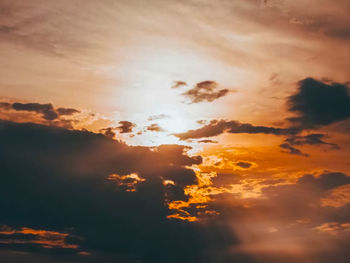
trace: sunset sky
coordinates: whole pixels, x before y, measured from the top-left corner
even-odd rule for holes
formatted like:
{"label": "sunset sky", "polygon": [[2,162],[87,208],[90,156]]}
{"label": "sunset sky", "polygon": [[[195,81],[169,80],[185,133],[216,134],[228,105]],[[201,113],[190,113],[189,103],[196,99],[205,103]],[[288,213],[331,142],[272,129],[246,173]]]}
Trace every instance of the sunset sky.
{"label": "sunset sky", "polygon": [[123,263],[346,263],[350,262],[349,244],[350,240],[350,0],[115,0],[0,0],[0,263],[47,263],[118,262]]}

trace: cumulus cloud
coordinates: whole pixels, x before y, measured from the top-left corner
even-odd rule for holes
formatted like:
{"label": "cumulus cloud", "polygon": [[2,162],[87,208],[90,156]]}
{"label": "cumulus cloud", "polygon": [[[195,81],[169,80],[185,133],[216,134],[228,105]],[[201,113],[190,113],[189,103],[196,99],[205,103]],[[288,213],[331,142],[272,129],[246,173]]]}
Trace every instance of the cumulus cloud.
{"label": "cumulus cloud", "polygon": [[[186,151],[190,148],[177,145],[165,145],[153,148],[128,146],[115,140],[111,140],[102,135],[83,131],[70,130],[28,123],[22,124],[0,121],[0,161],[1,165],[0,206],[3,213],[0,219],[0,225],[7,226],[12,229],[32,228],[33,232],[41,230],[58,232],[57,236],[61,237],[60,233],[68,233],[63,244],[70,244],[70,236],[77,236],[73,248],[61,247],[60,253],[69,254],[77,260],[85,250],[94,256],[104,254],[104,262],[115,262],[118,257],[125,257],[124,263],[139,260],[147,262],[203,262],[207,256],[206,252],[211,247],[214,254],[236,242],[233,235],[231,244],[223,241],[214,249],[211,245],[213,240],[221,240],[221,233],[229,233],[218,226],[205,227],[204,233],[200,225],[175,219],[166,219],[170,212],[165,203],[171,198],[186,200],[183,190],[185,186],[196,182],[194,171],[186,167],[201,163],[200,156],[187,156]],[[11,239],[19,239],[6,247],[10,249],[36,251],[47,251],[44,253],[58,253],[56,248],[45,247],[45,243],[35,243],[30,237],[25,244],[20,242],[20,238],[12,234]],[[173,184],[163,185],[164,180],[173,181]]]}
{"label": "cumulus cloud", "polygon": [[[70,130],[28,123],[22,124],[0,121],[0,171],[0,208],[3,213],[0,219],[0,224],[15,234],[5,237],[13,243],[5,245],[9,249],[33,251],[47,253],[68,253],[74,262],[90,254],[92,258],[103,258],[105,262],[131,262],[137,260],[148,262],[223,262],[276,263],[296,260],[294,256],[287,253],[289,248],[297,247],[300,253],[309,253],[310,244],[317,241],[321,248],[334,242],[322,236],[323,232],[315,229],[331,221],[343,225],[350,221],[348,204],[344,202],[326,207],[324,199],[334,195],[333,190],[350,185],[350,177],[343,173],[327,172],[316,175],[305,174],[294,183],[285,184],[280,180],[262,181],[263,188],[260,193],[265,197],[236,198],[229,191],[220,194],[220,189],[242,187],[242,191],[250,191],[253,181],[250,175],[218,175],[210,182],[212,174],[206,177],[207,183],[197,186],[197,192],[186,212],[206,219],[199,224],[166,217],[170,214],[166,202],[178,200],[190,201],[183,191],[198,181],[193,170],[187,167],[203,162],[200,156],[190,156],[186,153],[190,148],[177,145],[165,145],[153,148],[129,146],[101,135],[85,131]],[[344,247],[339,246],[336,251],[327,250],[328,256],[337,256],[337,262],[346,262],[339,256]],[[252,161],[238,160],[234,164],[248,170],[252,167]],[[35,243],[36,237],[22,235],[23,229],[30,229],[43,243]],[[202,199],[200,193],[218,196],[214,200]],[[313,258],[315,263],[323,252],[315,248]],[[339,231],[338,237],[342,242],[344,233]],[[51,247],[44,247],[54,239]],[[279,256],[273,260],[268,256]],[[202,202],[202,208],[195,202]],[[242,180],[247,180],[243,188]]]}
{"label": "cumulus cloud", "polygon": [[130,133],[132,132],[134,127],[137,125],[129,121],[119,121],[119,126],[115,127],[109,127],[100,129],[99,131],[107,137],[112,138],[113,138],[117,135],[116,134],[117,131],[122,134],[125,133]]}
{"label": "cumulus cloud", "polygon": [[161,127],[158,125],[160,124],[154,123],[150,125],[145,128],[149,131],[157,132],[161,132],[166,131]]}
{"label": "cumulus cloud", "polygon": [[100,133],[101,131],[103,135],[104,134],[106,137],[110,138],[114,138],[116,135],[116,133],[115,133],[113,128],[112,127],[108,127],[106,128],[100,129]]}
{"label": "cumulus cloud", "polygon": [[184,96],[190,99],[192,103],[209,102],[211,102],[217,99],[227,95],[230,91],[227,89],[219,89],[218,84],[214,81],[205,81],[198,83],[191,89],[181,94]]}
{"label": "cumulus cloud", "polygon": [[316,80],[312,78],[307,78],[300,81],[297,92],[288,98],[289,111],[297,114],[297,116],[288,119],[295,125],[298,125],[305,128],[314,128],[318,126],[327,125],[350,118],[350,101],[349,88],[346,84],[332,83],[328,83]]}
{"label": "cumulus cloud", "polygon": [[133,131],[133,129],[136,125],[133,123],[129,121],[119,121],[119,124],[121,124],[117,127],[115,128],[117,129],[121,132],[119,133],[129,133]]}
{"label": "cumulus cloud", "polygon": [[43,118],[47,120],[53,120],[59,117],[58,116],[57,112],[54,109],[52,104],[48,104],[30,103],[13,103],[12,106],[13,109],[17,111],[29,111],[38,113],[42,114]]}

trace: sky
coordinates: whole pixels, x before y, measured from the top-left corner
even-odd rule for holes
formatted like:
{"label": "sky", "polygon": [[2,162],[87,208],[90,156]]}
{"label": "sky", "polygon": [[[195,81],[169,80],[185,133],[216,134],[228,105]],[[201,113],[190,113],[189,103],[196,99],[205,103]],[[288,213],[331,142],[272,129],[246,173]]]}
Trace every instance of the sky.
{"label": "sky", "polygon": [[349,262],[350,218],[350,0],[151,0],[147,1],[135,0],[1,0],[0,9],[0,261],[5,263],[60,262],[183,263],[308,263]]}

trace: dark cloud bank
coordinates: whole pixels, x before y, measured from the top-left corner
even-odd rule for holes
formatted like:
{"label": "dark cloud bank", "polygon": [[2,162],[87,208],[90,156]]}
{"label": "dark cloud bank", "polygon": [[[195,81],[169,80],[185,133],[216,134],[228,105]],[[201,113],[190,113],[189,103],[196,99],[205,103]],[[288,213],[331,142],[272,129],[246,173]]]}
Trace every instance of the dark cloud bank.
{"label": "dark cloud bank", "polygon": [[[188,200],[183,191],[185,186],[196,182],[195,173],[186,166],[201,163],[201,157],[197,156],[190,157],[186,153],[186,147],[177,145],[164,145],[152,148],[144,147],[132,147],[111,139],[101,134],[46,126],[30,123],[20,124],[1,120],[0,125],[0,208],[2,212],[0,219],[0,226],[18,230],[15,234],[7,234],[0,231],[0,256],[5,263],[17,261],[24,262],[179,262],[211,263],[242,262],[248,263],[295,262],[282,252],[263,253],[241,249],[255,241],[249,238],[255,235],[269,243],[270,234],[265,234],[254,228],[255,224],[261,220],[282,220],[286,227],[300,217],[307,215],[313,220],[308,226],[306,237],[312,235],[317,239],[325,237],[312,229],[332,220],[341,224],[350,221],[349,205],[336,208],[321,207],[320,201],[329,191],[350,183],[349,177],[341,173],[326,173],[319,176],[305,175],[295,184],[287,186],[267,186],[263,192],[268,199],[255,199],[255,206],[247,205],[232,196],[222,196],[209,203],[209,208],[220,212],[218,216],[204,218],[198,223],[165,218],[171,213],[165,204],[169,200]],[[66,247],[44,247],[37,243],[30,243],[37,237],[29,233],[25,234],[19,231],[23,227],[69,234],[64,239]],[[336,240],[340,245],[335,249],[315,252],[316,262],[327,262],[318,259],[335,257],[338,263],[346,263],[345,237],[341,236]],[[247,234],[242,244],[240,229],[246,229]],[[135,172],[142,180],[126,176]],[[163,180],[173,180],[175,184],[163,185]],[[57,239],[61,235],[55,234],[45,238]],[[191,206],[188,212],[195,213],[196,209]],[[248,167],[249,163],[239,163],[243,167]],[[17,242],[5,242],[10,238]],[[312,210],[307,210],[313,201]],[[294,226],[293,231],[301,230]],[[132,184],[134,191],[129,191]],[[254,222],[248,221],[254,217]],[[290,231],[286,228],[280,231]]]}
{"label": "dark cloud bank", "polygon": [[[184,166],[202,163],[199,156],[190,157],[185,154],[186,147],[175,145],[165,145],[154,148],[128,146],[99,134],[82,131],[69,130],[29,123],[21,124],[5,121],[0,121],[0,174],[1,178],[0,191],[0,207],[1,211],[0,224],[17,229],[23,227],[70,233],[65,242],[78,245],[77,249],[61,248],[44,248],[37,244],[1,243],[5,237],[0,235],[0,245],[2,249],[29,251],[35,253],[43,253],[50,256],[65,255],[71,260],[77,260],[83,256],[77,252],[86,251],[92,254],[83,261],[124,262],[206,262],[205,255],[209,248],[212,254],[223,252],[230,243],[212,244],[206,240],[224,240],[226,235],[219,225],[203,229],[199,224],[166,219],[170,212],[167,207],[166,200],[186,200],[183,191],[183,187],[196,181],[194,172]],[[122,186],[107,178],[112,174],[125,175],[137,173],[139,177],[146,180],[136,183],[134,192],[126,191]],[[163,185],[162,180],[173,180],[175,185]],[[8,253],[7,257],[12,258],[19,255]],[[229,241],[233,244],[238,241],[233,237]]]}
{"label": "dark cloud bank", "polygon": [[51,103],[46,104],[34,103],[21,103],[17,102],[15,103],[1,102],[0,104],[0,108],[7,110],[23,111],[32,112],[39,114],[41,114],[43,119],[50,121],[57,119],[61,116],[68,116],[73,115],[80,112],[81,111],[71,108],[59,108],[55,109]]}
{"label": "dark cloud bank", "polygon": [[346,84],[332,83],[334,82],[329,83],[316,80],[312,78],[307,78],[298,82],[298,89],[296,93],[288,98],[289,111],[297,114],[297,117],[288,118],[291,122],[306,129],[330,124],[350,118],[350,99],[349,88]]}

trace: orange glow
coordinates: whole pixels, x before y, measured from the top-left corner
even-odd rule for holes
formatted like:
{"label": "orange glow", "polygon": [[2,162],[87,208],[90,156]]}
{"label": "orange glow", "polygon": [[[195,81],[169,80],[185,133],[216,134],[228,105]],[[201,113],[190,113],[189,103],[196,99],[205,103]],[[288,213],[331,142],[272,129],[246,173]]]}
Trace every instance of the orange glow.
{"label": "orange glow", "polygon": [[107,179],[116,183],[116,185],[126,187],[125,191],[130,192],[135,192],[136,190],[136,188],[135,188],[138,183],[145,181],[145,179],[139,177],[138,174],[134,173],[131,174],[122,176],[117,174],[111,174]]}
{"label": "orange glow", "polygon": [[[42,230],[38,230],[25,227],[18,229],[14,229],[3,225],[0,229],[0,235],[9,236],[0,241],[0,243],[7,244],[36,244],[40,245],[45,248],[58,248],[77,249],[79,245],[73,244],[66,244],[66,238],[70,235],[66,233],[62,233],[54,231]],[[31,235],[35,236],[33,238],[24,240],[12,238],[11,236],[16,234]]]}

